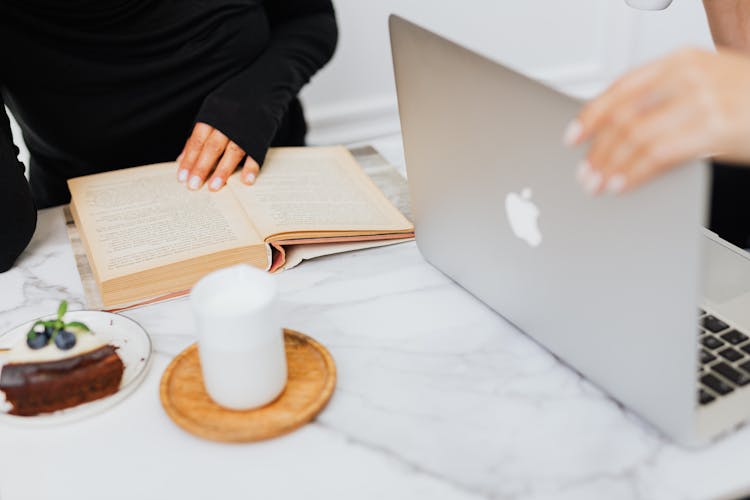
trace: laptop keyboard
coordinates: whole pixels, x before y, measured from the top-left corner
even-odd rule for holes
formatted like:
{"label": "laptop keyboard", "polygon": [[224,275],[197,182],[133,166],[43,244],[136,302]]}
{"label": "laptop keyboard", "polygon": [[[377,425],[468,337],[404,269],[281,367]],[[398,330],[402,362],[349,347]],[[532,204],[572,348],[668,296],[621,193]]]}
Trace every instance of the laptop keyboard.
{"label": "laptop keyboard", "polygon": [[702,310],[699,310],[699,381],[698,400],[701,405],[706,405],[711,403],[719,397],[729,394],[738,388],[750,384],[750,336]]}

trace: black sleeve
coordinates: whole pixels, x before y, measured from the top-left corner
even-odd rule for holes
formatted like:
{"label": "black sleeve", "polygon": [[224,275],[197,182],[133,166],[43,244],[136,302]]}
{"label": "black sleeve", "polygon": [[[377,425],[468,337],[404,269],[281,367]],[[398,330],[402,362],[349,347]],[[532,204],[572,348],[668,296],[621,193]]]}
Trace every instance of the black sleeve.
{"label": "black sleeve", "polygon": [[269,44],[259,58],[249,67],[232,78],[207,96],[198,114],[197,121],[205,122],[219,130],[245,150],[247,154],[261,164],[290,103],[315,72],[319,69],[333,56],[338,34],[333,6],[330,0],[266,0],[264,7],[268,16],[271,33]]}
{"label": "black sleeve", "polygon": [[24,175],[24,167],[17,157],[19,152],[17,147],[13,144],[9,120],[4,107],[2,98],[0,96],[0,216],[3,220],[0,224],[0,273],[9,270],[13,265],[16,259],[27,246],[35,230],[37,213],[27,180]]}

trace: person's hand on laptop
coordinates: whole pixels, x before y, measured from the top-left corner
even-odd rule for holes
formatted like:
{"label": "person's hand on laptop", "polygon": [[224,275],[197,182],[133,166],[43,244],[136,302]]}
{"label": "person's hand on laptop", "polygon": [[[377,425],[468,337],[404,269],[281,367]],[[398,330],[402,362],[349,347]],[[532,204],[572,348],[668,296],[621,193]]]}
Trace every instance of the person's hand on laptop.
{"label": "person's hand on laptop", "polygon": [[179,182],[187,184],[188,189],[197,190],[208,180],[208,190],[217,191],[221,189],[243,160],[241,179],[245,184],[252,185],[255,181],[259,172],[259,165],[254,159],[247,155],[243,149],[218,130],[205,123],[199,122],[195,126],[191,135],[187,141],[182,152],[177,159],[178,167],[177,177]]}
{"label": "person's hand on laptop", "polygon": [[687,161],[710,156],[718,156],[725,161],[750,164],[750,58],[738,52],[726,50],[716,53],[698,49],[683,49],[671,55],[637,69],[622,77],[600,96],[584,106],[579,115],[568,127],[565,137],[566,144],[577,145],[589,141],[588,157],[579,168],[578,178],[589,193],[611,192],[617,193],[637,187],[655,176]]}

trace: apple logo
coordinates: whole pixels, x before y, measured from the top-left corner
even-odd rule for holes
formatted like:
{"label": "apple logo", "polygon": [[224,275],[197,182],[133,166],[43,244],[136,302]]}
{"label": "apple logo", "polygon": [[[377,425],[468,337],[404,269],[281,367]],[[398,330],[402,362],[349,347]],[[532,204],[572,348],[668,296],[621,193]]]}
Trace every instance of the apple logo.
{"label": "apple logo", "polygon": [[524,188],[520,195],[513,192],[507,194],[505,202],[506,214],[512,230],[515,235],[526,242],[532,247],[536,247],[540,245],[542,240],[542,235],[538,223],[538,219],[540,212],[538,208],[531,200],[532,193],[529,188]]}

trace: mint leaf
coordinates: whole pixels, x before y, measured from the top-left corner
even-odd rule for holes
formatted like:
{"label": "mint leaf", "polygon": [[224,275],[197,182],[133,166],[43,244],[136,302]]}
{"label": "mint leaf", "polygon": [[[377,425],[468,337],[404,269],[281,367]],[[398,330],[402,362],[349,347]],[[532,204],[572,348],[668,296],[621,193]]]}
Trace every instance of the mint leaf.
{"label": "mint leaf", "polygon": [[45,321],[37,320],[30,328],[27,334],[27,339],[30,339],[36,336],[36,331],[35,333],[34,328],[38,325],[42,325],[46,327]]}
{"label": "mint leaf", "polygon": [[66,323],[64,327],[67,329],[68,327],[72,327],[77,328],[84,331],[88,332],[91,330],[83,323],[75,321],[74,321],[72,322]]}
{"label": "mint leaf", "polygon": [[47,326],[47,322],[40,320],[38,320],[31,326],[30,331],[32,331],[38,325],[42,325]]}
{"label": "mint leaf", "polygon": [[65,314],[67,312],[68,304],[66,300],[62,300],[58,308],[57,315],[57,319],[60,321]]}

